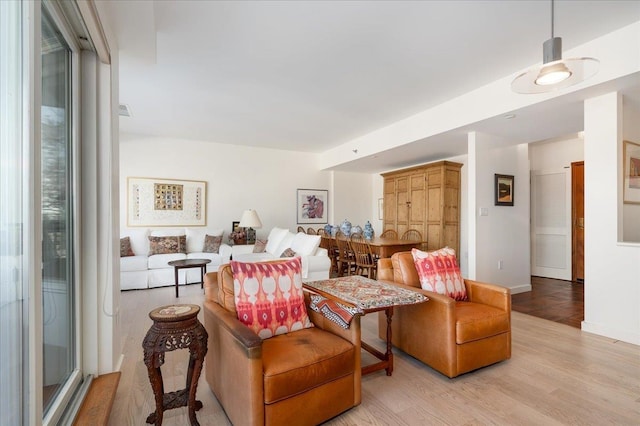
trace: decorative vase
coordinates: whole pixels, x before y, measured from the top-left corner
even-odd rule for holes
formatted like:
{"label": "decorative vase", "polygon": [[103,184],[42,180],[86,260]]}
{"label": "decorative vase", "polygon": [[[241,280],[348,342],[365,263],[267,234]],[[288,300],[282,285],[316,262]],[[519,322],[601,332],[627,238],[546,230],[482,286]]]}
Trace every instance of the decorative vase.
{"label": "decorative vase", "polygon": [[328,224],[324,226],[324,229],[327,234],[327,235],[331,235],[332,233],[332,227],[333,229],[332,225]]}
{"label": "decorative vase", "polygon": [[350,236],[352,226],[350,222],[346,219],[345,219],[340,226],[340,230],[346,235],[344,236]]}
{"label": "decorative vase", "polygon": [[374,235],[374,230],[370,222],[368,220],[365,224],[364,228],[363,233],[364,238],[368,240],[372,239]]}
{"label": "decorative vase", "polygon": [[334,237],[336,236],[337,232],[340,228],[337,226],[332,226],[331,229],[331,236]]}
{"label": "decorative vase", "polygon": [[363,232],[362,228],[358,225],[351,227],[351,234],[360,233],[362,233]]}

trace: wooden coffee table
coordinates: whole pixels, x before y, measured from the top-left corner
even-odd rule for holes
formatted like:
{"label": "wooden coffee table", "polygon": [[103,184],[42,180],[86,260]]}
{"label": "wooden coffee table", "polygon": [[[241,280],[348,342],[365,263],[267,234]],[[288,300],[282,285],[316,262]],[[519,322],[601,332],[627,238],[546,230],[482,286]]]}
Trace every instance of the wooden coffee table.
{"label": "wooden coffee table", "polygon": [[392,339],[391,324],[394,306],[400,306],[425,302],[429,299],[420,293],[382,282],[360,276],[348,276],[304,283],[303,287],[309,291],[339,302],[356,307],[362,315],[374,312],[385,311],[387,322],[386,345],[386,351],[384,354],[361,340],[361,347],[381,361],[374,364],[362,367],[362,375],[367,374],[378,370],[385,369],[388,376],[392,376],[393,366]]}
{"label": "wooden coffee table", "polygon": [[203,288],[204,275],[206,271],[206,265],[212,261],[209,259],[184,259],[180,260],[176,260],[168,262],[169,265],[174,267],[175,279],[175,286],[176,298],[179,297],[178,291],[179,283],[179,274],[178,272],[180,269],[195,268],[197,267],[201,269],[201,288]]}

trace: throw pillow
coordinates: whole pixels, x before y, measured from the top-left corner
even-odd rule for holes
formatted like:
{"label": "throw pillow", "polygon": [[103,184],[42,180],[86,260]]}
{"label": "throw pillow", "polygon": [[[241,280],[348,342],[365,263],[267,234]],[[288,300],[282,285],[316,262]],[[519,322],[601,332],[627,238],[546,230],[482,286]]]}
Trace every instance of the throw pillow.
{"label": "throw pillow", "polygon": [[304,301],[301,272],[301,263],[299,257],[284,261],[267,263],[244,263],[236,261],[230,261],[233,277],[235,306],[239,320],[250,328],[263,339],[290,332],[314,326],[309,319]]}
{"label": "throw pillow", "polygon": [[205,253],[219,253],[219,248],[222,243],[223,235],[215,236],[209,235],[205,235],[204,244],[202,251]]}
{"label": "throw pillow", "polygon": [[135,255],[132,249],[131,244],[130,237],[124,237],[120,239],[120,257],[124,257],[133,256]]}
{"label": "throw pillow", "polygon": [[467,300],[466,288],[456,261],[455,251],[448,247],[431,252],[425,252],[414,248],[411,253],[417,270],[421,285],[423,289],[437,293],[446,295],[456,300]]}
{"label": "throw pillow", "polygon": [[296,252],[291,248],[286,248],[283,252],[280,257],[283,258],[288,258],[296,256]]}
{"label": "throw pillow", "polygon": [[263,240],[257,239],[254,246],[253,251],[253,253],[262,253],[266,251],[266,247],[268,240]]}
{"label": "throw pillow", "polygon": [[181,235],[179,236],[149,236],[150,248],[149,255],[181,253],[186,253],[186,235]]}

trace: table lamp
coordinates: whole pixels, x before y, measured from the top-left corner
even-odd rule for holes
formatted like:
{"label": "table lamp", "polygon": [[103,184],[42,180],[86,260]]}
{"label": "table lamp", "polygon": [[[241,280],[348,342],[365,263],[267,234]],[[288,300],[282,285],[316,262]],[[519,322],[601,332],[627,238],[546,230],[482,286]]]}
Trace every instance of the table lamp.
{"label": "table lamp", "polygon": [[262,223],[256,211],[250,209],[244,211],[241,218],[239,225],[240,227],[247,228],[246,234],[247,236],[247,244],[254,244],[256,237],[256,232],[254,228],[262,228]]}

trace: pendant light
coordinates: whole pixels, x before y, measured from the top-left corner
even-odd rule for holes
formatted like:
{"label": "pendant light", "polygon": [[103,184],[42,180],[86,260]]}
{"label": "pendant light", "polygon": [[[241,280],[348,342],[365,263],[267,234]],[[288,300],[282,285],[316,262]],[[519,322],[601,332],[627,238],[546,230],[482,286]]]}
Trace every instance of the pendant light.
{"label": "pendant light", "polygon": [[570,86],[586,80],[597,72],[599,63],[598,59],[586,57],[562,59],[562,39],[554,36],[554,0],[551,0],[551,38],[543,43],[543,65],[529,70],[517,76],[511,83],[511,87],[514,92],[527,94],[548,92]]}

